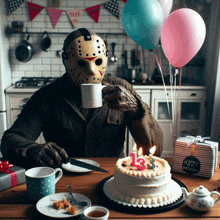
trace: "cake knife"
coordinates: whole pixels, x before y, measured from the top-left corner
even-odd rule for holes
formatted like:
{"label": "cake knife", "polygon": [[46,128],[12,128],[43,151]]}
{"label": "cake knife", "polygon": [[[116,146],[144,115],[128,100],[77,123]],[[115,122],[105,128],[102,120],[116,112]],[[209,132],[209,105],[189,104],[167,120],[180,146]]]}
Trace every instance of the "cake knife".
{"label": "cake knife", "polygon": [[95,166],[91,164],[86,163],[81,161],[69,158],[66,158],[66,163],[68,163],[68,162],[73,165],[84,168],[91,170],[100,172],[104,172],[108,173],[109,172],[99,167]]}

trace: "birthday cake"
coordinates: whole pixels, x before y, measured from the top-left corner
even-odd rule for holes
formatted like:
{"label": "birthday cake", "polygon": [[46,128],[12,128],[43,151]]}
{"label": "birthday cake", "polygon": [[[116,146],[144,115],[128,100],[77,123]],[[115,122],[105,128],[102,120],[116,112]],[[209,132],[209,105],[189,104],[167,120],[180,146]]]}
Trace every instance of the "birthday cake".
{"label": "birthday cake", "polygon": [[116,202],[131,205],[137,204],[146,207],[157,207],[167,205],[173,203],[181,197],[182,193],[180,186],[171,178],[171,169],[167,161],[161,158],[154,156],[154,167],[151,167],[152,163],[150,156],[143,156],[144,164],[142,163],[134,162],[132,156],[127,157],[118,159],[116,164],[114,176],[104,185],[104,191],[107,197]]}

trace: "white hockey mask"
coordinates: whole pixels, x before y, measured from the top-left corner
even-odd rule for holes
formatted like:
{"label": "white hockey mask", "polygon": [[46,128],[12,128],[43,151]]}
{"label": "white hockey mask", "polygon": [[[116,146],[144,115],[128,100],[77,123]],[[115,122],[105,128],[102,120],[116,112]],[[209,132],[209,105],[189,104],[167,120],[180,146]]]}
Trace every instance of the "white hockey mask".
{"label": "white hockey mask", "polygon": [[65,66],[67,72],[71,77],[74,83],[79,87],[83,83],[101,83],[105,74],[108,60],[107,55],[107,51],[106,46],[103,40],[96,34],[89,30],[84,28],[81,28],[68,35],[64,43],[64,51],[62,56],[63,58],[63,62]]}

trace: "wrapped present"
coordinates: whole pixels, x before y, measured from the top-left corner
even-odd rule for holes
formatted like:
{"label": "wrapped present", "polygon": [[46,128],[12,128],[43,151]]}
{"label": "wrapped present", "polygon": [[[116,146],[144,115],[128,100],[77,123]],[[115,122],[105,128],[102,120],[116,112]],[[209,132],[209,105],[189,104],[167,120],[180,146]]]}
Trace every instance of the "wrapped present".
{"label": "wrapped present", "polygon": [[174,150],[174,154],[172,168],[173,171],[199,176],[207,178],[211,178],[213,175],[218,163],[218,142],[208,141],[209,137],[205,137],[203,138],[200,136],[195,137],[193,136],[188,136],[184,137],[181,137],[176,140]]}
{"label": "wrapped present", "polygon": [[0,192],[7,189],[14,187],[23,183],[26,182],[25,175],[25,169],[17,166],[15,166],[7,161],[0,160]]}

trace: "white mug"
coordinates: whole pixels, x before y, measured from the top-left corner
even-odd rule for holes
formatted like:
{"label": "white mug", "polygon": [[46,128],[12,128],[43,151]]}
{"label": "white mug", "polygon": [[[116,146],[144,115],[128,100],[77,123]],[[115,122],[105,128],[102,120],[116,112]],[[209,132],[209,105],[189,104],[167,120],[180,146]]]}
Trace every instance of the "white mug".
{"label": "white mug", "polygon": [[108,220],[109,214],[109,210],[107,208],[100,206],[91,206],[84,210],[84,218],[87,220]]}
{"label": "white mug", "polygon": [[100,83],[97,84],[93,83],[89,83],[87,84],[81,84],[81,88],[82,104],[83,108],[97,108],[102,107],[103,103],[102,98],[102,89],[107,86]]}

